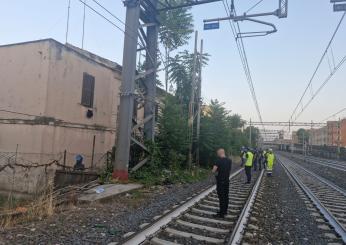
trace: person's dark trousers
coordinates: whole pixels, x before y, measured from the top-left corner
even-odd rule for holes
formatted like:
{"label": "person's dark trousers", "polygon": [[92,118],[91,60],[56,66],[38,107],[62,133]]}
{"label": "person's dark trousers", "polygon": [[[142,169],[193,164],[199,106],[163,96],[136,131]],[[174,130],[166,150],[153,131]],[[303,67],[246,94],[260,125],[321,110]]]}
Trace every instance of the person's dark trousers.
{"label": "person's dark trousers", "polygon": [[257,166],[258,160],[255,160],[253,163],[254,171],[257,171]]}
{"label": "person's dark trousers", "polygon": [[267,161],[265,159],[263,162],[263,168],[266,169],[266,167]]}
{"label": "person's dark trousers", "polygon": [[245,171],[247,178],[247,183],[250,183],[251,181],[251,166],[245,166]]}
{"label": "person's dark trousers", "polygon": [[260,158],[258,162],[259,164],[259,171],[263,170],[262,169],[262,159]]}
{"label": "person's dark trousers", "polygon": [[219,200],[220,214],[221,215],[226,215],[227,213],[229,201],[229,181],[227,180],[225,181],[218,181],[217,184],[217,192]]}

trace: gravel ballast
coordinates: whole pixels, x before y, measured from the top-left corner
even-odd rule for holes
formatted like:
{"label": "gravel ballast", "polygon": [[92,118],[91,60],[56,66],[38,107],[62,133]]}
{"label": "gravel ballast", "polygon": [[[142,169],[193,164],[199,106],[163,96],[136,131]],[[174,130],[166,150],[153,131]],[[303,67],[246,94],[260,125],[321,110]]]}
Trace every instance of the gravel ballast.
{"label": "gravel ballast", "polygon": [[[251,216],[250,221],[243,240],[243,244],[304,244],[308,245],[313,244],[327,244],[331,242],[335,242],[335,239],[328,238],[328,234],[334,236],[336,234],[327,226],[327,231],[321,229],[321,225],[325,223],[317,211],[313,207],[310,202],[295,184],[291,180],[286,173],[281,165],[277,163],[274,168],[273,177],[264,176]],[[317,222],[317,218],[321,223]]]}
{"label": "gravel ballast", "polygon": [[[329,167],[325,166],[312,162],[308,160],[305,161],[297,158],[292,158],[292,160],[298,163],[305,168],[326,179],[338,186],[346,190],[346,172]],[[329,160],[325,159],[326,163],[327,162]]]}
{"label": "gravel ballast", "polygon": [[[145,188],[117,196],[114,200],[103,203],[99,203],[85,204],[71,207],[66,211],[56,214],[46,219],[19,225],[12,228],[8,228],[0,230],[0,244],[96,244],[106,244],[120,241],[125,234],[139,230],[141,225],[152,222],[156,216],[164,214],[164,212],[195,194],[214,184],[214,177],[210,176],[205,180],[190,184],[179,184],[164,186],[156,186]],[[234,166],[233,171],[239,168]]]}

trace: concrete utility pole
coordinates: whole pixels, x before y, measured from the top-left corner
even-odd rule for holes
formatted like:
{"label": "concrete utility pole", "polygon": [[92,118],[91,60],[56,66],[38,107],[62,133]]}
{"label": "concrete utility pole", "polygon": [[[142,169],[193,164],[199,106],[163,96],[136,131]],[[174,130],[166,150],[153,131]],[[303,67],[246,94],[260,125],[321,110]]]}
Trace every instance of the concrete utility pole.
{"label": "concrete utility pole", "polygon": [[195,117],[194,110],[195,105],[196,81],[197,60],[197,55],[198,55],[197,51],[198,33],[199,32],[195,31],[195,42],[194,47],[193,68],[192,73],[191,88],[191,92],[189,106],[189,116],[188,120],[189,134],[189,139],[188,137],[189,143],[189,148],[188,163],[189,167],[192,167],[193,156],[192,155],[193,148],[194,122],[194,115]]}
{"label": "concrete utility pole", "polygon": [[341,148],[340,150],[341,146],[341,120],[339,117],[338,126],[338,140],[337,155],[337,159],[340,159],[340,154]]}
{"label": "concrete utility pole", "polygon": [[305,162],[306,152],[306,148],[305,145],[306,147],[305,138],[305,130],[303,130],[303,150],[304,160]]}
{"label": "concrete utility pole", "polygon": [[252,129],[251,122],[251,118],[250,118],[249,133],[249,145],[251,148],[252,144]]}
{"label": "concrete utility pole", "polygon": [[201,96],[202,76],[203,56],[203,40],[202,38],[200,46],[199,63],[199,75],[198,79],[197,96],[197,112],[196,139],[196,162],[197,166],[199,166],[200,158],[199,159],[200,147],[200,142],[199,144],[200,138],[200,126],[201,112],[202,100]]}
{"label": "concrete utility pole", "polygon": [[113,178],[121,180],[128,180],[128,167],[129,161],[132,125],[133,109],[134,100],[135,78],[136,67],[137,47],[138,34],[140,11],[140,6],[137,0],[124,1],[127,10],[126,11],[126,22],[124,44],[123,61],[122,78],[122,82],[120,98],[119,115],[119,120],[116,151],[115,163],[113,163],[114,168],[113,173]]}

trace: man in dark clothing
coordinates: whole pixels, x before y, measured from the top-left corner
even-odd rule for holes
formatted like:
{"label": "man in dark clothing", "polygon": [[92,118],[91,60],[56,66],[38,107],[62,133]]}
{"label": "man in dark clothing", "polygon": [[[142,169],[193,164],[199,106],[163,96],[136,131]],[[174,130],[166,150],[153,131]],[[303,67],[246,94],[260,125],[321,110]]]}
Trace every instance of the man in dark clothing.
{"label": "man in dark clothing", "polygon": [[217,187],[216,186],[217,193],[219,200],[219,207],[220,209],[216,216],[220,218],[224,218],[224,217],[227,213],[229,201],[229,177],[231,169],[232,161],[228,158],[226,157],[224,149],[219,149],[217,152],[218,158],[214,165],[212,170],[215,174],[216,175],[216,179]]}
{"label": "man in dark clothing", "polygon": [[264,159],[263,155],[263,151],[261,148],[258,152],[258,161],[259,169],[261,172],[262,169],[262,165],[264,164],[262,164],[264,160],[263,157]]}
{"label": "man in dark clothing", "polygon": [[253,167],[254,171],[257,171],[257,168],[259,160],[259,154],[257,149],[254,149],[252,152],[254,156],[253,163]]}

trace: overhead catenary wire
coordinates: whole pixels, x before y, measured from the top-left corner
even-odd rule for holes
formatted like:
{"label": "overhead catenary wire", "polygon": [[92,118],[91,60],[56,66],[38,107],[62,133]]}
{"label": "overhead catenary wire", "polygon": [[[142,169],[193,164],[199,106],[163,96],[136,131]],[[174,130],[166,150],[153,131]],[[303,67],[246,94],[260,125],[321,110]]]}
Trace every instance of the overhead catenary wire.
{"label": "overhead catenary wire", "polygon": [[323,88],[330,80],[341,67],[346,61],[346,54],[342,59],[337,65],[331,72],[321,85],[317,90],[312,96],[308,102],[302,107],[302,109],[297,115],[294,119],[293,122],[297,120],[299,117],[311,103],[316,97]]}
{"label": "overhead catenary wire", "polygon": [[[116,24],[104,15],[88,4],[86,3],[82,0],[77,0],[81,3],[98,15],[101,17],[116,28],[116,29],[120,30],[123,34],[129,36],[131,38],[136,39],[128,33],[126,33],[124,29],[123,29],[118,25]],[[142,45],[138,43],[141,48],[142,46]]]}
{"label": "overhead catenary wire", "polygon": [[[289,121],[292,121],[294,116],[296,113],[300,104],[301,104],[306,93],[308,89],[311,85],[325,57],[326,56],[329,49],[343,21],[346,14],[346,11],[341,17],[334,31],[332,36],[329,41],[315,69],[303,93],[300,98],[291,115],[289,119]],[[297,118],[296,116],[294,120],[296,120],[298,119],[298,115]],[[301,115],[302,111],[299,113],[299,117]],[[303,106],[303,108],[306,108],[306,106]]]}
{"label": "overhead catenary wire", "polygon": [[[86,3],[82,0],[77,0],[81,3],[95,13],[104,19],[109,23],[119,30],[125,35],[133,39],[137,39],[135,37],[128,32],[126,31],[118,25],[116,24],[104,15],[88,4]],[[126,23],[119,18],[101,4],[95,0],[92,1],[96,3],[96,4],[113,17],[117,19],[119,21],[124,25],[126,26]],[[152,62],[154,60],[152,56],[149,53],[147,47],[136,40],[137,44],[138,42],[139,47],[146,50],[149,58]],[[162,57],[162,54],[160,50],[158,50],[159,54],[159,58],[160,58],[165,68],[166,65]],[[135,30],[129,30],[134,34],[135,34],[134,31]]]}
{"label": "overhead catenary wire", "polygon": [[340,114],[345,111],[346,111],[346,107],[340,110],[335,113],[334,113],[331,115],[322,120],[321,122],[324,122]]}
{"label": "overhead catenary wire", "polygon": [[115,15],[101,4],[97,1],[95,0],[91,0],[100,7],[109,14],[116,19],[121,23],[126,26],[126,23],[121,19]]}
{"label": "overhead catenary wire", "polygon": [[[259,108],[255,92],[253,85],[252,80],[251,72],[249,67],[245,49],[244,44],[241,38],[239,40],[237,37],[237,29],[234,24],[234,23],[229,20],[230,25],[237,45],[238,50],[243,66],[244,70],[250,89],[251,94],[253,98],[258,115],[259,118],[262,123],[262,117]],[[223,2],[226,13],[230,15],[231,11],[228,6]],[[237,23],[238,31],[239,33],[240,29],[239,24]]]}
{"label": "overhead catenary wire", "polygon": [[[237,28],[239,33],[240,31],[240,27],[238,22],[236,26],[235,26],[233,22],[229,19],[229,23],[234,37],[236,42],[237,47],[245,74],[250,90],[251,95],[254,102],[256,111],[259,119],[262,124],[263,131],[265,132],[266,130],[263,124],[263,121],[255,91],[252,78],[251,71],[249,66],[246,52],[244,43],[243,42],[242,38],[237,38]],[[228,4],[223,1],[223,5],[227,15],[231,15],[231,11],[229,8]]]}
{"label": "overhead catenary wire", "polygon": [[265,0],[260,0],[256,3],[246,11],[245,10],[245,14],[246,14],[255,8]]}

